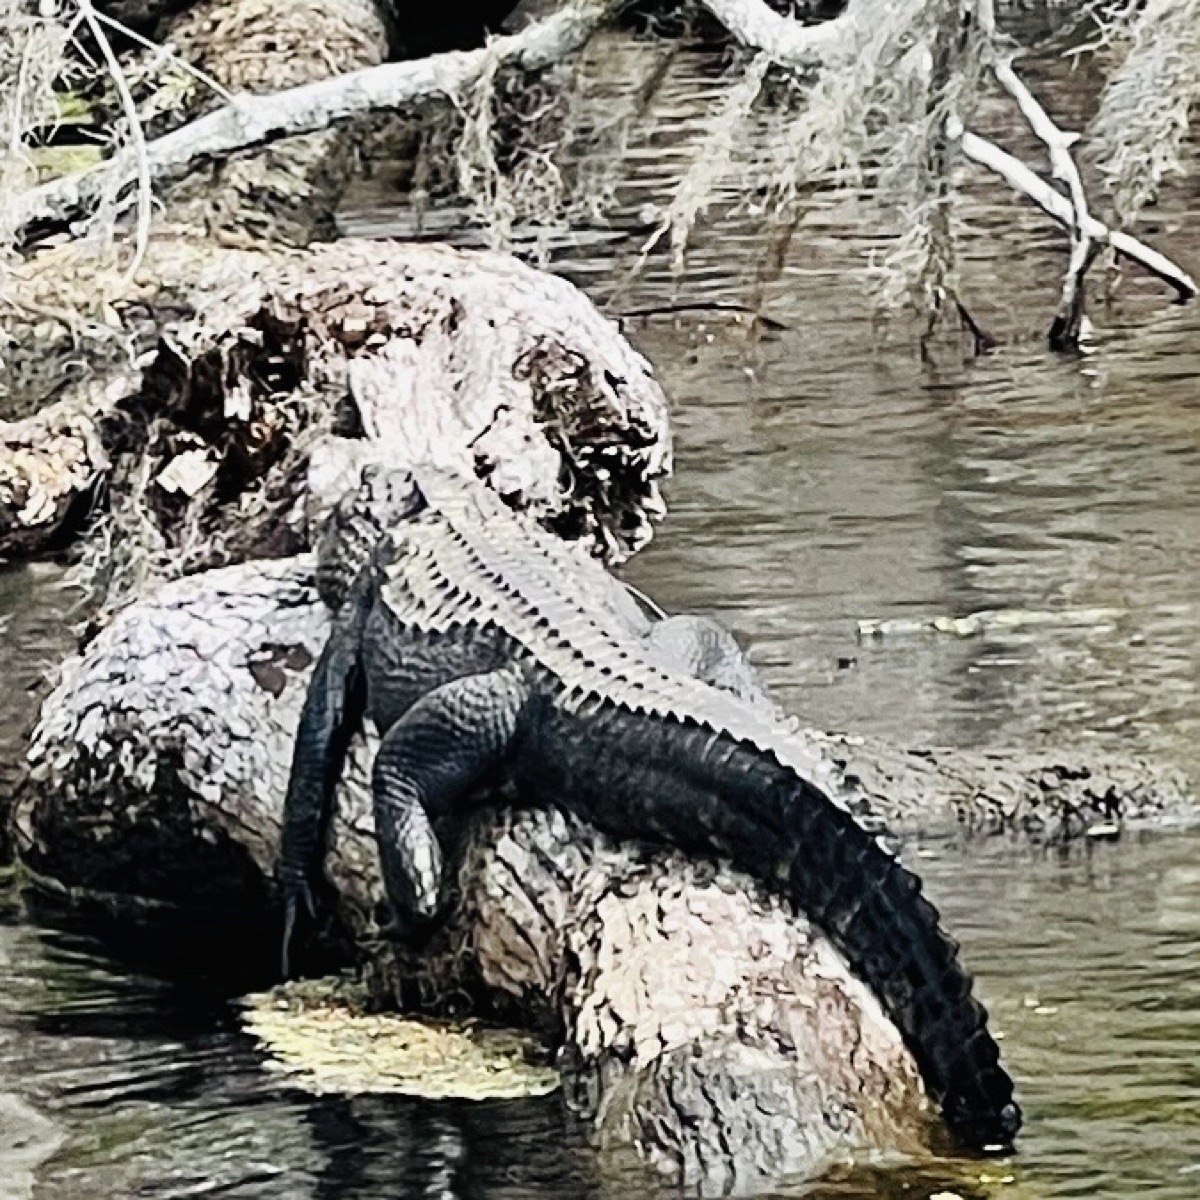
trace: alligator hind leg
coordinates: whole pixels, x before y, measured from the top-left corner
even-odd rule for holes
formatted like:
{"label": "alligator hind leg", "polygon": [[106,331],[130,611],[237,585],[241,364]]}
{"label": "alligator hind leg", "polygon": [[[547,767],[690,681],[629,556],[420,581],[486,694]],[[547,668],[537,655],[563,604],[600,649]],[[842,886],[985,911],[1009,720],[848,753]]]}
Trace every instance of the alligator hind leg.
{"label": "alligator hind leg", "polygon": [[443,899],[444,861],[434,822],[439,816],[453,813],[473,788],[487,779],[501,765],[516,732],[528,694],[522,675],[512,667],[453,680],[430,691],[404,714],[386,733],[374,764],[372,787],[383,880],[399,934],[413,934],[426,927],[437,915]]}

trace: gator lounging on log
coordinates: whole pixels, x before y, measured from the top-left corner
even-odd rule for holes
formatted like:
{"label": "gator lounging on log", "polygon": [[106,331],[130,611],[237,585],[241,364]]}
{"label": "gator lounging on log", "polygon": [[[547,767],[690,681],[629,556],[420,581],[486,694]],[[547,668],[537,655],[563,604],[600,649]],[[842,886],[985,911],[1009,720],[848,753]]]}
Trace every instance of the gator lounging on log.
{"label": "gator lounging on log", "polygon": [[[368,771],[378,743],[372,736],[352,741],[333,814],[321,908],[327,924],[355,938],[373,992],[439,1012],[469,997],[482,1011],[546,1028],[561,1045],[575,1095],[605,1141],[636,1141],[653,1160],[705,1185],[814,1169],[848,1148],[915,1150],[930,1139],[916,1064],[869,988],[851,973],[831,942],[785,905],[727,866],[611,841],[575,817],[559,811],[484,812],[469,825],[451,920],[416,952],[378,938],[383,888],[374,836]],[[293,743],[312,667],[330,636],[313,557],[236,566],[173,582],[120,615],[66,671],[46,705],[32,752],[32,780],[16,822],[23,858],[45,886],[70,886],[78,897],[108,902],[121,895],[212,927],[227,949],[230,926],[258,935],[254,953],[273,961],[283,920],[271,886]],[[952,830],[960,817],[999,823],[1001,814],[1025,818],[1055,801],[1089,803],[1086,772],[1051,758],[1005,770],[996,760],[912,756],[785,727],[784,733],[825,792],[897,829]],[[1093,771],[1093,812],[1140,814],[1181,801],[1182,791],[1134,766],[1108,777]],[[626,623],[644,619],[619,590],[609,593]],[[874,771],[900,802],[862,791]],[[663,653],[678,655],[696,641],[667,636]],[[337,574],[320,573],[321,592],[336,599]],[[724,679],[747,692],[747,679]]]}

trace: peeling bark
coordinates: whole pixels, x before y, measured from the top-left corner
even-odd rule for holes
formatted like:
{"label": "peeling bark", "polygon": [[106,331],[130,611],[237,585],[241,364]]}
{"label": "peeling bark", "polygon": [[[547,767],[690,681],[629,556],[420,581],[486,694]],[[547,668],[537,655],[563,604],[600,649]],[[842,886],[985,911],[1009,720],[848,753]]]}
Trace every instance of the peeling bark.
{"label": "peeling bark", "polygon": [[[0,428],[0,550],[32,552],[50,536],[75,497],[106,481],[110,512],[94,545],[101,589],[112,605],[137,595],[148,580],[260,553],[293,553],[307,544],[307,518],[296,497],[313,447],[332,433],[347,432],[365,442],[364,453],[410,461],[426,458],[488,478],[497,491],[518,500],[558,532],[617,562],[647,540],[663,508],[657,486],[671,465],[665,400],[646,362],[572,285],[499,254],[348,240],[276,257],[231,251],[201,261],[190,246],[151,264],[185,311],[132,366],[107,378],[81,380],[56,409]],[[53,500],[30,505],[32,477]],[[63,445],[46,437],[47,422],[62,430]]]}
{"label": "peeling bark", "polygon": [[44,547],[65,523],[70,512],[86,500],[109,465],[97,424],[89,415],[69,405],[54,405],[21,422],[0,421],[0,559],[23,557]]}

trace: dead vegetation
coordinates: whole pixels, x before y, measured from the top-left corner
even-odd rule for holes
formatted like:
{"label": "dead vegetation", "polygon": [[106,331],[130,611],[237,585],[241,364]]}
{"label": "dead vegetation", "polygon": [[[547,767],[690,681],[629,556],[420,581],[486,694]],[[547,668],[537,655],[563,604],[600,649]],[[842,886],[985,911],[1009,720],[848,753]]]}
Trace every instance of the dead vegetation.
{"label": "dead vegetation", "polygon": [[[144,144],[129,110],[112,123],[112,153],[97,167],[33,188],[17,173],[6,213],[9,247],[44,229],[95,211],[108,234],[131,196],[143,207],[147,182],[176,178],[215,158],[236,176],[240,151],[315,131],[374,110],[420,112],[453,128],[451,177],[495,247],[510,245],[514,231],[562,221],[582,201],[570,172],[583,131],[571,124],[572,63],[589,40],[622,6],[603,0],[575,0],[477,51],[383,64],[383,29],[366,0],[343,0],[321,38],[321,54],[304,53],[327,5],[280,8],[269,0],[231,7],[228,0],[207,0],[174,23],[169,48],[137,64],[144,90],[155,66],[186,82],[193,114],[199,90],[210,112]],[[710,206],[730,203],[730,187],[770,198],[765,207],[783,227],[798,191],[818,183],[850,188],[871,184],[893,205],[902,235],[877,262],[876,299],[888,311],[906,304],[931,317],[961,303],[956,276],[955,165],[962,155],[997,171],[1003,167],[969,132],[975,106],[989,78],[1012,97],[1046,146],[1056,178],[1070,172],[1072,133],[1058,133],[1012,68],[1014,47],[998,28],[992,0],[852,0],[830,19],[811,24],[775,13],[760,0],[698,0],[697,7],[733,40],[726,98],[713,112],[709,134],[661,207],[662,219],[645,244],[647,254],[665,237],[680,264],[692,229]],[[1197,90],[1198,4],[1153,0],[1145,6],[1094,5],[1095,43],[1114,64],[1093,133],[1118,220],[1128,224],[1173,166]],[[40,63],[37,73],[17,67],[9,88],[11,143],[4,169],[18,172],[44,124],[52,88],[80,68],[64,51],[65,40],[92,11],[72,0],[49,16],[13,24],[15,61]],[[1076,238],[1063,292],[1069,308],[1093,254]],[[1195,289],[1185,271],[1143,258],[1182,294]],[[1089,212],[1074,193],[1069,228],[1082,229]],[[121,81],[111,59],[91,68]],[[171,89],[165,84],[147,89],[149,104]],[[1006,171],[1008,184],[1023,187],[1020,175]]]}
{"label": "dead vegetation", "polygon": [[[264,239],[304,240],[326,228],[301,216],[327,207],[349,164],[342,145],[321,132],[383,109],[425,128],[417,187],[459,195],[493,247],[539,246],[538,229],[563,228],[575,211],[601,218],[617,183],[573,168],[589,159],[584,143],[620,145],[623,114],[590,126],[575,119],[576,65],[587,43],[620,12],[617,0],[572,0],[478,50],[387,64],[384,24],[367,0],[317,5],[205,0],[170,24],[161,50],[135,44],[131,57],[71,51],[86,26],[93,47],[119,41],[117,26],[85,0],[65,0],[30,17],[16,0],[7,0],[13,13],[0,47],[0,112],[10,132],[0,163],[7,200],[0,212],[0,242],[11,265],[18,249],[85,217],[91,254],[127,240],[125,282],[131,285],[148,233],[150,187],[160,199],[154,225],[261,245]],[[692,9],[731,41],[725,94],[643,245],[643,261],[663,242],[681,268],[692,231],[710,209],[740,205],[774,225],[786,243],[796,197],[813,185],[876,189],[892,208],[898,233],[877,258],[871,288],[882,311],[913,308],[930,322],[965,311],[957,270],[957,197],[963,159],[986,166],[1074,231],[1053,341],[1067,348],[1076,342],[1085,273],[1105,243],[1163,277],[1182,298],[1196,290],[1186,270],[1128,240],[1111,239],[1073,172],[1075,133],[1057,129],[1013,67],[1015,48],[998,25],[992,0],[850,0],[845,6],[815,5],[827,19],[809,23],[773,12],[760,0],[698,0]],[[1152,0],[1143,7],[1097,3],[1091,8],[1092,47],[1112,68],[1090,136],[1120,225],[1129,225],[1178,161],[1180,145],[1200,84],[1200,4]],[[102,163],[38,184],[36,162],[43,144],[60,140],[62,103],[99,76],[115,94]],[[1046,147],[1052,175],[1068,189],[1067,209],[1038,185],[1038,176],[971,131],[975,106],[988,87],[1007,93]],[[9,274],[2,297],[27,319],[20,276]],[[656,55],[647,55],[647,75],[631,98],[632,111],[655,88]],[[664,47],[689,27],[687,14],[658,27]]]}

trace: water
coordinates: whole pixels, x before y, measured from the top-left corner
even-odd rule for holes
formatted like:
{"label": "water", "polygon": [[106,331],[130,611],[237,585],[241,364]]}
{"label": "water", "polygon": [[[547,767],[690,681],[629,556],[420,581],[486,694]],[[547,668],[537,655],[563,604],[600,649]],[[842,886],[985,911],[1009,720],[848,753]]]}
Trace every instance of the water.
{"label": "water", "polygon": [[[32,925],[9,895],[0,916],[0,1090],[15,1089],[55,1123],[64,1144],[37,1171],[37,1200],[228,1197],[247,1200],[422,1197],[635,1199],[674,1194],[632,1163],[609,1162],[594,1155],[551,1098],[517,1103],[432,1103],[393,1098],[314,1098],[287,1087],[263,1068],[251,1040],[238,1031],[235,1009],[217,994],[139,974],[87,939]],[[974,851],[966,884],[961,859],[946,850],[919,863],[948,920],[970,953],[1020,1087],[1028,1125],[1016,1158],[983,1163],[933,1162],[879,1172],[860,1168],[815,1185],[780,1188],[770,1194],[819,1197],[926,1196],[949,1191],[972,1197],[1192,1197],[1200,1170],[1200,1075],[1194,1050],[1200,1037],[1200,836],[1182,835],[1100,845],[1063,857],[993,844]],[[0,1171],[0,1197],[21,1196],[12,1168]]]}
{"label": "water", "polygon": [[[720,217],[697,243],[687,278],[673,282],[657,258],[634,285],[615,288],[644,234],[634,219],[667,152],[677,161],[694,141],[697,100],[713,90],[711,64],[683,57],[667,72],[657,105],[669,136],[630,148],[636,174],[616,226],[558,254],[558,265],[617,313],[685,300],[746,302],[757,289],[781,329],[753,338],[725,315],[629,319],[627,332],[653,359],[673,401],[680,457],[668,524],[628,574],[668,607],[715,612],[736,629],[774,688],[812,723],[918,742],[994,747],[1049,741],[1151,753],[1200,773],[1197,649],[1200,636],[1200,311],[1168,306],[1158,286],[1132,278],[1114,308],[1096,308],[1097,338],[1084,355],[1053,358],[1041,347],[1063,260],[1061,240],[1038,217],[982,181],[972,183],[966,291],[978,317],[1005,342],[981,360],[950,344],[923,362],[909,327],[877,328],[862,297],[864,256],[881,219],[870,198],[812,198],[778,280],[757,281],[761,250],[736,216]],[[635,1165],[596,1158],[552,1101],[480,1105],[307,1098],[265,1071],[224,997],[141,974],[90,941],[31,920],[7,889],[0,934],[0,1093],[15,1092],[49,1118],[22,1162],[59,1149],[24,1175],[0,1140],[0,1200],[33,1192],[40,1199],[132,1197],[652,1197],[662,1190]],[[776,1188],[777,1195],[1192,1198],[1200,1183],[1200,835],[1179,834],[1082,847],[1065,855],[996,843],[912,851],[978,976],[1019,1083],[1028,1123],[1017,1158],[988,1164],[943,1162],[847,1172],[817,1185]],[[0,610],[16,614],[0,650],[9,688],[0,700],[1,753],[10,764],[29,710],[23,691],[64,638],[46,576],[0,575]],[[1196,182],[1181,180],[1154,213],[1160,243],[1195,268],[1200,261]],[[856,623],[964,616],[985,609],[1026,616],[965,639],[916,631],[860,641]],[[364,188],[344,215],[348,232],[401,232],[393,198]],[[1049,96],[1070,119],[1087,108],[1087,82],[1050,69]],[[620,87],[622,61],[611,61],[611,86]],[[12,1128],[0,1104],[0,1139]]]}

